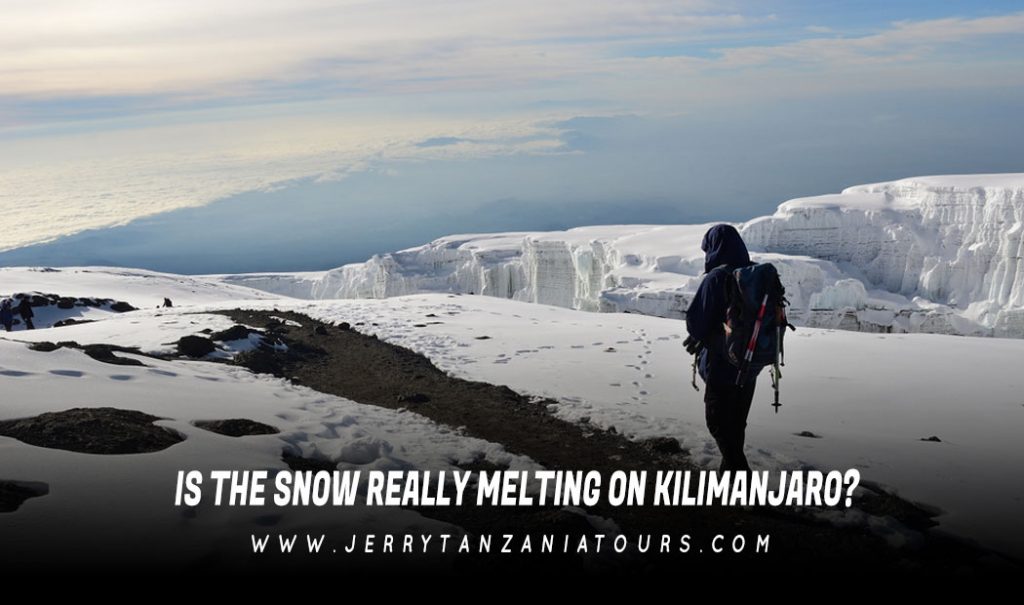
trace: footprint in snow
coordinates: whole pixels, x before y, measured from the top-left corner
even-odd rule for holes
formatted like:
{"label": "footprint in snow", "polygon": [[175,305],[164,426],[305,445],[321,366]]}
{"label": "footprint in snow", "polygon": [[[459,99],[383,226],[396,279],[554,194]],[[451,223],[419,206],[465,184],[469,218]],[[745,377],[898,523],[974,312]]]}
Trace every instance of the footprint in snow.
{"label": "footprint in snow", "polygon": [[13,370],[0,370],[0,375],[10,377],[21,377],[33,375],[33,372],[28,372]]}
{"label": "footprint in snow", "polygon": [[77,378],[82,377],[86,374],[80,371],[74,370],[51,370],[50,374],[61,376],[70,377],[75,377]]}
{"label": "footprint in snow", "polygon": [[156,369],[149,369],[148,371],[151,373],[163,376],[172,377],[177,377],[178,375],[177,373],[169,371]]}
{"label": "footprint in snow", "polygon": [[129,381],[134,379],[134,376],[128,375],[122,375],[118,374],[116,375],[110,375],[109,378],[116,381]]}

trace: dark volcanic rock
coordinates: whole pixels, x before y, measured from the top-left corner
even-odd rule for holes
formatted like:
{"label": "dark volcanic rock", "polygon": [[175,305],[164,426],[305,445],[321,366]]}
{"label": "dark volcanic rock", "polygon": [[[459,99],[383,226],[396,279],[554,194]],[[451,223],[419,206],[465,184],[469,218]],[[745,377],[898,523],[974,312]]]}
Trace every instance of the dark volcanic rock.
{"label": "dark volcanic rock", "polygon": [[351,329],[351,324],[348,322],[341,322],[341,323],[337,325],[340,330],[347,331]]}
{"label": "dark volcanic rock", "polygon": [[57,301],[57,308],[67,310],[74,308],[76,301],[77,300],[73,298],[63,297]]}
{"label": "dark volcanic rock", "polygon": [[45,341],[28,344],[29,349],[40,352],[51,352],[61,348],[68,348],[80,350],[93,359],[114,365],[127,366],[146,366],[143,362],[137,359],[115,355],[116,352],[146,355],[140,351],[134,348],[103,344],[91,344],[83,346],[74,341],[63,341],[56,343]]}
{"label": "dark volcanic rock", "polygon": [[63,327],[73,325],[91,323],[95,320],[87,320],[71,318],[67,318],[69,319],[60,320],[54,323],[52,327]]}
{"label": "dark volcanic rock", "polygon": [[941,442],[942,440],[937,436],[934,435],[929,437],[920,439],[921,441],[932,442]]}
{"label": "dark volcanic rock", "polygon": [[216,348],[215,344],[211,339],[199,336],[189,335],[181,338],[177,343],[177,351],[182,355],[193,358],[201,358],[213,352]]}
{"label": "dark volcanic rock", "polygon": [[222,342],[246,339],[253,330],[245,326],[236,324],[236,325],[221,331],[211,333],[209,337],[213,340]]}
{"label": "dark volcanic rock", "polygon": [[798,433],[794,433],[795,437],[796,436],[819,439],[823,437],[814,433],[810,431],[805,430]]}
{"label": "dark volcanic rock", "polygon": [[14,512],[28,499],[45,495],[49,493],[49,488],[46,483],[38,482],[18,481],[6,480],[0,479],[0,513]]}
{"label": "dark volcanic rock", "polygon": [[648,439],[645,444],[653,451],[665,454],[677,454],[683,452],[679,442],[676,438],[668,437],[658,437],[656,438]]}
{"label": "dark volcanic rock", "polygon": [[106,407],[96,408],[75,408],[59,412],[44,413],[34,417],[0,421],[0,434],[5,435],[35,446],[92,454],[128,454],[160,451],[184,440],[180,434],[168,428],[156,426],[152,422],[161,419],[142,412]]}
{"label": "dark volcanic rock", "polygon": [[220,434],[233,437],[238,437],[252,435],[256,435],[275,434],[281,431],[275,427],[249,419],[235,418],[234,419],[212,420],[198,420],[193,422],[194,426]]}
{"label": "dark volcanic rock", "polygon": [[325,326],[321,325],[317,325],[314,329],[314,334],[317,335],[326,335],[329,333],[328,332]]}
{"label": "dark volcanic rock", "polygon": [[404,403],[421,404],[429,402],[431,399],[428,395],[421,393],[413,393],[411,394],[402,394],[398,396],[397,401],[400,403]]}
{"label": "dark volcanic rock", "polygon": [[137,310],[135,307],[128,303],[123,301],[117,301],[110,306],[110,310],[116,312],[120,313],[132,311]]}
{"label": "dark volcanic rock", "polygon": [[274,352],[262,349],[241,352],[236,355],[233,361],[255,373],[271,374],[277,376],[283,376],[284,361],[282,357],[275,354]]}
{"label": "dark volcanic rock", "polygon": [[102,344],[92,344],[82,347],[83,352],[90,357],[95,360],[114,365],[129,366],[145,366],[145,364],[138,359],[123,357],[114,354],[115,351],[134,353],[139,353],[136,350]]}

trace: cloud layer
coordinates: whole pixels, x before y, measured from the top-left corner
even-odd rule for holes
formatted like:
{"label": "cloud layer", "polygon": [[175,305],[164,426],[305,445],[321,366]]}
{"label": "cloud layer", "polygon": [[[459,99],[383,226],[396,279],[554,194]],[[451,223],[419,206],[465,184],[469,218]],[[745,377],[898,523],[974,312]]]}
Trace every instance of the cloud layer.
{"label": "cloud layer", "polygon": [[716,3],[699,0],[566,0],[562,1],[420,0],[295,0],[288,2],[177,0],[37,0],[5,6],[0,30],[0,96],[31,99],[171,95],[183,98],[291,98],[304,91],[320,95],[383,94],[478,90],[566,89],[629,101],[631,88],[615,88],[614,78],[632,82],[675,80],[676,89],[736,77],[734,70],[771,66],[820,66],[824,72],[852,65],[925,62],[947,59],[956,45],[987,45],[975,58],[980,61],[1013,56],[1013,46],[1001,50],[989,42],[1021,44],[1024,13],[977,17],[942,18],[879,24],[872,33],[851,35],[818,25],[801,25],[792,14],[780,19],[765,3]]}

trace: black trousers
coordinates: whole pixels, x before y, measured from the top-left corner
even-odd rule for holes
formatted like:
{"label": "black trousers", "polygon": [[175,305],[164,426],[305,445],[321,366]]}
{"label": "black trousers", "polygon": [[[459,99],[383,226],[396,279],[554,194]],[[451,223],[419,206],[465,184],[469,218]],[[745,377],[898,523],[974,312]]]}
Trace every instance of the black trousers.
{"label": "black trousers", "polygon": [[706,422],[709,430],[714,438],[722,456],[722,460],[719,470],[751,470],[743,452],[747,420],[757,380],[750,380],[746,385],[737,386],[732,383],[719,384],[711,383],[706,385],[704,396]]}

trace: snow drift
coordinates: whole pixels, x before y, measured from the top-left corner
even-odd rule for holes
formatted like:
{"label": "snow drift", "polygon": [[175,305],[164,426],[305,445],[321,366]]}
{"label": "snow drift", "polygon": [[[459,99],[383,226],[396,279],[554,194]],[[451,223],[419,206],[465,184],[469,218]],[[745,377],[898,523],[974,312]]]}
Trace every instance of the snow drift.
{"label": "snow drift", "polygon": [[[875,332],[926,332],[1024,337],[1024,266],[1021,262],[1024,218],[1024,174],[925,177],[849,188],[838,194],[792,200],[781,204],[775,214],[738,225],[756,260],[776,262],[793,306],[790,314],[797,324]],[[376,256],[363,263],[348,265],[319,274],[222,276],[228,282],[302,298],[380,298],[424,292],[472,293],[592,311],[631,312],[674,318],[681,318],[701,278],[704,256],[698,245],[708,225],[583,227],[559,232],[490,234],[449,236],[416,248]]]}

